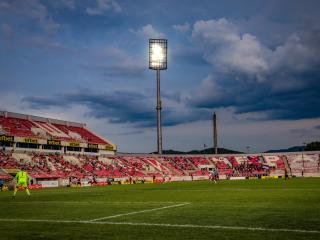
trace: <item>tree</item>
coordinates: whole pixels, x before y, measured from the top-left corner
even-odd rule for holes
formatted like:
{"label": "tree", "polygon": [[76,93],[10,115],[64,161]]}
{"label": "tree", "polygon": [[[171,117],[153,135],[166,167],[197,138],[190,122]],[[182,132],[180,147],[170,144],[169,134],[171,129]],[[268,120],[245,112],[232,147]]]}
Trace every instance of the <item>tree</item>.
{"label": "tree", "polygon": [[312,142],[307,144],[305,150],[306,151],[315,151],[320,150],[320,142],[316,141],[317,142]]}

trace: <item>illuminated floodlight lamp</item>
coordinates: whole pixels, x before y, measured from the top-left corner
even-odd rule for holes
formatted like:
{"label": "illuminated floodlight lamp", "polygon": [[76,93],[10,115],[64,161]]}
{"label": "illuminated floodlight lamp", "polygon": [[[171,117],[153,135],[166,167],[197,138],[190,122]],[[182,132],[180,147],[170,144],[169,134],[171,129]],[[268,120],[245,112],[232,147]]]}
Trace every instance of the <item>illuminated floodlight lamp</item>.
{"label": "illuminated floodlight lamp", "polygon": [[158,70],[163,70],[167,69],[167,39],[149,39],[149,69]]}
{"label": "illuminated floodlight lamp", "polygon": [[162,135],[161,116],[162,104],[161,106],[160,85],[160,70],[164,70],[167,69],[167,39],[149,39],[149,69],[156,70],[157,90],[157,104],[156,108],[157,112],[157,144],[158,154],[162,154]]}

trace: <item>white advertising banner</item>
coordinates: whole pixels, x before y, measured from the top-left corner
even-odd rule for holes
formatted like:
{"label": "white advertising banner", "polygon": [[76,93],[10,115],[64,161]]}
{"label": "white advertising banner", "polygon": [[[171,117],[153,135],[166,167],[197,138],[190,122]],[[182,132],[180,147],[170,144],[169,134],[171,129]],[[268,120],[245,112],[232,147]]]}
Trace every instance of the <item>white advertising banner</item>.
{"label": "white advertising banner", "polygon": [[63,186],[64,187],[69,185],[70,184],[69,179],[58,179],[59,186],[62,187]]}
{"label": "white advertising banner", "polygon": [[230,180],[244,180],[247,178],[243,177],[230,177]]}
{"label": "white advertising banner", "polygon": [[195,176],[194,175],[193,180],[208,180],[209,178],[209,176],[204,175],[202,176]]}
{"label": "white advertising banner", "polygon": [[58,182],[57,180],[55,181],[38,181],[38,184],[41,184],[43,188],[58,187],[59,185],[58,186]]}
{"label": "white advertising banner", "polygon": [[86,179],[81,179],[81,187],[91,186],[91,182],[90,184],[89,181]]}

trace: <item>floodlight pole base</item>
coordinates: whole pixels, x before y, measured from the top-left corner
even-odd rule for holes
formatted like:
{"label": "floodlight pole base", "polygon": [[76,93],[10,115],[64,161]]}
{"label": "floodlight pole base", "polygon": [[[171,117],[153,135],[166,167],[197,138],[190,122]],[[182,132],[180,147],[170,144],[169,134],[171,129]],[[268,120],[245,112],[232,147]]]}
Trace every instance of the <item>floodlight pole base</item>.
{"label": "floodlight pole base", "polygon": [[158,154],[162,154],[162,134],[161,117],[161,111],[162,107],[161,104],[160,87],[160,70],[158,69],[156,70],[157,80],[157,104],[156,108],[157,112],[157,144]]}

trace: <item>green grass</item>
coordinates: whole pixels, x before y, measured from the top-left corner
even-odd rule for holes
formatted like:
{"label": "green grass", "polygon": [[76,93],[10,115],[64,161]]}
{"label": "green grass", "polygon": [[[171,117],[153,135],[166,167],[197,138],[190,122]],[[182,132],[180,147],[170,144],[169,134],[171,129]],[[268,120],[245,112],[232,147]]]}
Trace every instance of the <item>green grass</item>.
{"label": "green grass", "polygon": [[[32,195],[29,199],[24,192],[18,192],[16,199],[11,199],[12,192],[0,192],[0,239],[7,239],[152,239],[295,239],[320,239],[320,178],[300,178],[287,181],[281,180],[220,181],[217,185],[207,181],[167,183],[163,184],[117,185],[102,187],[47,189],[30,191]],[[98,223],[88,223],[89,220],[174,205],[187,202],[191,204],[175,207],[99,220]],[[250,230],[245,228],[281,229],[319,231],[314,233],[285,231]],[[191,227],[189,225],[244,227],[244,229],[209,228]],[[17,219],[38,220],[34,222],[11,221]],[[145,225],[143,223],[172,225]],[[58,222],[66,220],[72,222]],[[127,225],[133,223],[138,225]]]}

